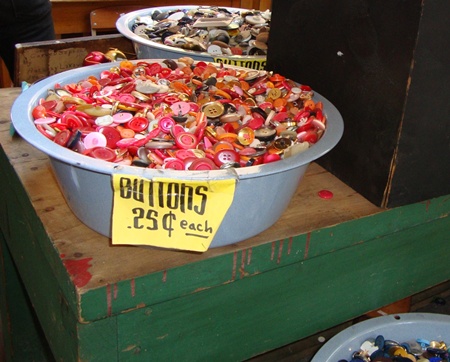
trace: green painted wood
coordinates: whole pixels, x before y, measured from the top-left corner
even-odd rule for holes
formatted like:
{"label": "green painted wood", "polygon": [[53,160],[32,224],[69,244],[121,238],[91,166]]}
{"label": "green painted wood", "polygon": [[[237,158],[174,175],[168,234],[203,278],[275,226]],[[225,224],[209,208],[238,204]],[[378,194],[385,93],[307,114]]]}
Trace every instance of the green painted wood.
{"label": "green painted wood", "polygon": [[[74,314],[78,314],[77,310],[78,306],[78,299],[76,295],[75,288],[68,274],[66,269],[61,262],[61,259],[53,245],[50,241],[46,231],[42,223],[37,215],[28,195],[19,179],[3,149],[0,144],[0,171],[2,175],[2,184],[7,208],[1,210],[2,214],[1,220],[3,220],[1,226],[2,230],[8,230],[4,234],[9,234],[12,228],[9,222],[10,218],[7,212],[18,212],[23,226],[27,225],[32,231],[34,243],[39,244],[34,246],[42,251],[42,255],[62,290],[68,304]],[[17,248],[23,248],[23,252],[27,252],[27,247],[26,243],[14,246]],[[38,166],[32,166],[31,169],[37,172]],[[7,244],[10,244],[10,238],[6,237]],[[49,168],[48,172],[51,172]]]}
{"label": "green painted wood", "polygon": [[2,232],[0,232],[0,296],[1,316],[0,318],[3,338],[0,342],[0,361],[28,361],[41,362],[52,361],[52,356],[29,299],[19,277],[6,244]]}
{"label": "green painted wood", "polygon": [[79,361],[108,362],[119,361],[119,353],[117,345],[117,320],[115,316],[90,323],[81,323],[77,325],[77,336],[79,347],[78,351]]}
{"label": "green painted wood", "polygon": [[[20,260],[18,267],[21,279],[31,299],[40,323],[56,360],[67,361],[84,360],[80,356],[87,355],[86,361],[113,361],[117,359],[116,332],[114,317],[92,324],[82,324],[77,320],[78,312],[74,287],[55,250],[50,247],[51,243],[24,190],[17,176],[12,170],[3,152],[0,152],[0,167],[6,187],[2,188],[2,205],[8,205],[1,208],[2,231],[6,230],[8,234],[5,238],[14,260]],[[100,348],[106,349],[97,357]],[[18,360],[22,361],[33,360],[32,358]]]}
{"label": "green painted wood", "polygon": [[400,233],[413,227],[447,216],[450,212],[450,198],[445,196],[422,203],[408,205],[318,230],[291,238],[266,244],[179,267],[121,282],[86,292],[81,297],[82,319],[90,321],[118,314],[125,310],[129,310],[194,293],[201,290],[213,288],[244,278],[250,278],[261,273],[271,271],[283,266],[304,261],[310,258],[317,257],[356,245],[363,247],[366,242],[395,233]]}
{"label": "green painted wood", "polygon": [[335,252],[282,267],[228,284],[130,312],[118,316],[118,330],[120,361],[165,361],[169,360],[200,361],[222,360],[238,361],[289,343],[348,320],[368,311],[393,302],[449,279],[450,273],[448,266],[450,221],[447,216],[397,233],[390,234],[360,245],[355,245]]}

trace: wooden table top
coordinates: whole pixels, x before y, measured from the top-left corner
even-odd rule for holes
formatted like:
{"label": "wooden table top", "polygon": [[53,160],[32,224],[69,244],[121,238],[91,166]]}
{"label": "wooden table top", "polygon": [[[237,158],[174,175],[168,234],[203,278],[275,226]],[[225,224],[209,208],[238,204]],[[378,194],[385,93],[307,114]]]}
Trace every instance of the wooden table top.
{"label": "wooden table top", "polygon": [[[380,208],[372,204],[345,184],[315,163],[310,165],[293,198],[289,207],[275,224],[265,231],[247,240],[228,246],[211,249],[204,253],[199,253],[164,250],[147,247],[123,246],[112,246],[109,239],[90,229],[79,221],[70,210],[61,193],[52,172],[47,156],[27,143],[17,135],[11,136],[10,127],[10,107],[21,91],[20,88],[0,88],[0,101],[2,105],[0,112],[0,143],[19,177],[61,260],[68,270],[75,265],[84,265],[89,267],[89,273],[85,275],[85,279],[73,279],[76,289],[80,294],[95,288],[197,262],[227,254],[235,254],[246,249],[249,256],[252,249],[264,244],[268,244],[281,240],[287,240],[284,247],[289,247],[289,238],[316,230],[381,212]],[[323,199],[318,196],[318,192],[324,189],[332,191],[334,195],[332,199]]]}

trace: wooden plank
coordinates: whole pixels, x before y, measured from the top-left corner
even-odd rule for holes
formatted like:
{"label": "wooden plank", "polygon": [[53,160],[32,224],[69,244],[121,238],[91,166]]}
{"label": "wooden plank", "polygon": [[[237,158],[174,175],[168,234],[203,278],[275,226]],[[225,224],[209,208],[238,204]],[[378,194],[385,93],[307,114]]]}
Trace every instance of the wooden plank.
{"label": "wooden plank", "polygon": [[24,81],[31,83],[48,76],[67,70],[82,66],[85,56],[90,52],[96,50],[101,51],[106,53],[110,48],[116,48],[122,51],[130,59],[136,59],[135,55],[134,48],[130,40],[120,35],[101,35],[103,36],[91,37],[73,38],[62,40],[24,43],[16,45],[16,73],[14,82],[17,87]]}

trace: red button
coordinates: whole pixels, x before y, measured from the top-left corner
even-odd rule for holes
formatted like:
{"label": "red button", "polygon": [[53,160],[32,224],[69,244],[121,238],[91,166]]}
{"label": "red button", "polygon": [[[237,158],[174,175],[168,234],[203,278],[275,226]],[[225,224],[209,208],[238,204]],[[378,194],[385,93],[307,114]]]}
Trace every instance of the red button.
{"label": "red button", "polygon": [[214,162],[208,158],[198,158],[194,160],[189,167],[189,170],[214,170],[219,168],[214,164]]}
{"label": "red button", "polygon": [[258,116],[253,118],[248,122],[247,121],[246,126],[250,127],[251,129],[255,130],[259,128],[264,124],[264,120],[263,118],[259,116],[258,118]]}
{"label": "red button", "polygon": [[99,132],[101,133],[106,137],[107,141],[107,142],[106,146],[112,149],[116,148],[116,144],[121,138],[120,134],[118,130],[110,126],[100,127]]}
{"label": "red button", "polygon": [[175,156],[182,161],[183,161],[188,158],[196,157],[194,152],[192,150],[188,149],[180,149],[182,150],[177,150]]}
{"label": "red button", "polygon": [[153,76],[157,74],[162,70],[162,66],[158,63],[151,63],[147,68],[146,66],[146,70],[149,75]]}
{"label": "red button", "polygon": [[281,160],[281,156],[277,154],[275,154],[265,153],[263,157],[264,163],[268,163],[275,162]]}
{"label": "red button", "polygon": [[116,155],[114,151],[113,150],[106,147],[97,147],[92,149],[89,153],[89,155],[95,158],[103,160],[112,162],[116,159]]}
{"label": "red button", "polygon": [[177,135],[181,133],[184,133],[185,131],[184,127],[178,124],[174,124],[170,130],[170,133],[174,139]]}
{"label": "red button", "polygon": [[57,134],[54,139],[54,142],[62,146],[66,146],[71,136],[71,134],[70,130],[66,129],[64,130],[63,130],[58,133]]}
{"label": "red button", "polygon": [[177,146],[183,149],[192,149],[196,147],[198,143],[196,136],[190,133],[186,132],[177,135],[175,139],[175,142]]}
{"label": "red button", "polygon": [[128,123],[128,127],[138,133],[143,131],[146,130],[149,124],[149,122],[147,118],[143,117],[133,117]]}
{"label": "red button", "polygon": [[323,198],[324,199],[331,199],[333,197],[333,193],[331,191],[327,190],[322,190],[318,192],[319,197]]}
{"label": "red button", "polygon": [[166,158],[164,161],[164,163],[163,168],[166,169],[183,170],[185,169],[184,162],[181,160],[177,158]]}
{"label": "red button", "polygon": [[214,161],[216,165],[220,167],[222,165],[226,163],[230,163],[239,162],[240,157],[238,153],[234,150],[228,149],[222,149],[216,153],[214,157]]}

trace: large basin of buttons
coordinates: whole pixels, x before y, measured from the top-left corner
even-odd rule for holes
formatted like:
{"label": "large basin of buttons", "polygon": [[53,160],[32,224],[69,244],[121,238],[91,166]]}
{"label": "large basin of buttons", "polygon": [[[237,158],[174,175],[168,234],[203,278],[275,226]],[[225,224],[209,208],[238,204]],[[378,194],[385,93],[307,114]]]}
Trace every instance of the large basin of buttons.
{"label": "large basin of buttons", "polygon": [[364,342],[376,340],[380,335],[386,341],[405,345],[406,342],[410,346],[417,343],[421,344],[421,348],[426,351],[427,345],[433,345],[433,341],[444,342],[447,350],[450,340],[450,316],[446,315],[427,313],[405,313],[402,314],[382,316],[364,321],[347,328],[330,339],[316,354],[313,358],[311,362],[329,362],[348,361],[352,360],[352,355],[359,352]]}
{"label": "large basin of buttons", "polygon": [[331,150],[339,141],[343,133],[344,126],[342,117],[332,103],[318,93],[314,93],[314,99],[323,103],[323,109],[327,119],[326,130],[318,142],[306,150],[293,156],[275,162],[248,167],[207,170],[184,171],[169,169],[154,169],[116,164],[81,154],[59,145],[44,136],[37,129],[34,123],[32,113],[39,100],[46,97],[48,90],[54,88],[56,84],[64,85],[79,82],[93,75],[98,75],[114,67],[114,62],[79,68],[57,74],[32,85],[19,96],[13,105],[11,113],[14,128],[27,142],[48,155],[55,175],[64,196],[73,213],[87,226],[106,236],[111,237],[113,194],[111,179],[113,173],[136,175],[149,179],[156,177],[163,177],[181,180],[220,180],[233,178],[237,181],[233,202],[225,216],[210,246],[215,247],[232,244],[254,236],[268,228],[277,221],[288,206],[309,164]]}
{"label": "large basin of buttons", "polygon": [[[190,5],[192,6],[172,6],[143,9],[124,14],[117,20],[116,26],[119,32],[132,41],[137,55],[138,59],[159,58],[166,58],[173,59],[185,56],[189,56],[196,60],[207,61],[222,61],[227,64],[248,67],[254,69],[265,69],[267,46],[270,22],[270,12],[235,8],[226,8]],[[163,32],[165,29],[155,28],[156,24],[160,24],[160,21],[152,20],[152,14],[170,14],[173,18],[170,29],[174,29],[172,35]],[[218,19],[226,19],[227,17],[215,17],[216,12],[226,12],[229,19],[239,19],[239,28],[228,29],[233,25],[238,26],[235,21],[228,25],[209,22]],[[187,17],[195,20],[186,25],[177,25],[177,19],[181,22],[177,15],[180,11],[185,13]],[[209,16],[203,17],[198,17],[194,14],[199,10]],[[207,19],[204,26],[194,24],[201,24],[201,19]],[[149,20],[153,24],[148,26]],[[240,33],[239,29],[246,29]],[[219,46],[211,43],[215,41]],[[168,19],[162,20],[167,23]],[[216,24],[213,28],[212,24]]]}

